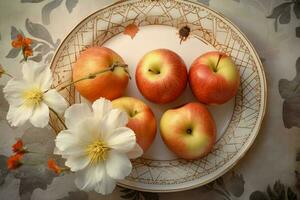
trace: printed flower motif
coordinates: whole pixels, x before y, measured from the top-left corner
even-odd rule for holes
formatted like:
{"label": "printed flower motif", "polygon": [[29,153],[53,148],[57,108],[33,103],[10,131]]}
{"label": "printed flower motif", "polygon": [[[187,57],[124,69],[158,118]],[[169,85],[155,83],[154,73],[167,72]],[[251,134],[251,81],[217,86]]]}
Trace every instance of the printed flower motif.
{"label": "printed flower motif", "polygon": [[26,149],[24,148],[23,141],[20,139],[19,138],[13,146],[12,144],[12,151],[17,154],[22,154],[26,153]]}
{"label": "printed flower motif", "polygon": [[56,160],[50,159],[48,161],[48,168],[54,172],[54,173],[59,174],[62,172],[62,168],[58,166],[56,162],[54,161]]}
{"label": "printed flower motif", "polygon": [[23,37],[23,35],[22,34],[18,34],[16,39],[12,41],[12,46],[15,48],[23,48],[25,46],[30,46],[32,42],[33,41],[29,38]]}
{"label": "printed flower motif", "polygon": [[134,132],[130,129],[125,127],[128,121],[127,114],[121,110],[113,109],[110,101],[102,98],[95,101],[92,106],[92,112],[87,104],[75,104],[68,108],[65,113],[65,121],[68,129],[60,132],[55,140],[58,153],[62,155],[66,160],[65,164],[72,172],[77,172],[77,176],[75,183],[79,189],[89,191],[94,190],[99,193],[104,194],[111,193],[115,187],[117,180],[123,179],[130,174],[132,167],[129,158],[136,158],[142,154],[142,150],[136,143],[136,138]]}
{"label": "printed flower motif", "polygon": [[33,53],[31,47],[30,47],[32,43],[32,40],[29,38],[24,37],[22,34],[18,34],[16,39],[12,41],[12,46],[15,48],[21,48],[23,53],[23,55],[25,59],[25,61],[28,57],[33,55]]}
{"label": "printed flower motif", "polygon": [[0,79],[2,76],[5,72],[5,71],[1,65],[0,66]]}
{"label": "printed flower motif", "polygon": [[13,170],[19,168],[22,164],[21,159],[22,161],[23,155],[24,154],[17,154],[10,156],[7,161],[7,167],[9,170]]}
{"label": "printed flower motif", "polygon": [[3,89],[5,97],[9,104],[9,110],[7,115],[7,119],[9,123],[13,126],[19,126],[23,124],[28,120],[36,127],[44,127],[48,124],[49,118],[49,107],[58,113],[62,113],[66,108],[68,104],[62,96],[54,89],[50,89],[52,82],[52,77],[50,69],[47,67],[31,61],[23,63],[23,79],[19,80],[14,78],[9,81]]}

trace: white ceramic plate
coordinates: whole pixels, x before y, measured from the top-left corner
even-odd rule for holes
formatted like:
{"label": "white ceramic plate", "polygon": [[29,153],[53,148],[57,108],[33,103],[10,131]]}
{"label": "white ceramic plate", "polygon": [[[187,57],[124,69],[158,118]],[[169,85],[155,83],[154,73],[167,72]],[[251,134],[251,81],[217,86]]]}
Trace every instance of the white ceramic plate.
{"label": "white ceramic plate", "polygon": [[[134,78],[135,68],[138,61],[148,51],[159,48],[168,48],[178,53],[188,66],[201,54],[211,50],[216,50],[224,52],[231,56],[239,68],[241,76],[241,82],[240,89],[236,98],[221,106],[209,106],[217,125],[218,140],[212,152],[204,158],[194,161],[186,161],[178,158],[166,148],[161,139],[159,129],[153,144],[143,157],[133,161],[134,166],[131,175],[118,183],[123,186],[139,190],[154,192],[164,192],[179,191],[197,187],[216,179],[230,169],[247,151],[258,133],[265,112],[266,102],[266,83],[263,68],[258,56],[253,47],[244,35],[228,20],[214,11],[202,5],[182,0],[133,0],[120,2],[98,11],[79,23],[65,39],[62,43],[53,59],[51,66],[55,81],[54,85],[64,82],[71,82],[72,66],[81,51],[91,46],[105,46],[112,49],[122,56],[128,65],[132,77],[125,95],[140,98],[153,109],[158,125],[162,113],[168,109],[195,100],[189,87],[175,102],[165,105],[157,105],[146,100],[137,89]],[[71,86],[62,92],[66,99],[72,104],[83,100]],[[122,33],[126,26],[132,23],[138,25],[140,29],[134,39]],[[184,26],[192,28],[187,40],[180,43],[178,30]],[[57,133],[62,128],[56,118],[52,115],[50,124]]]}

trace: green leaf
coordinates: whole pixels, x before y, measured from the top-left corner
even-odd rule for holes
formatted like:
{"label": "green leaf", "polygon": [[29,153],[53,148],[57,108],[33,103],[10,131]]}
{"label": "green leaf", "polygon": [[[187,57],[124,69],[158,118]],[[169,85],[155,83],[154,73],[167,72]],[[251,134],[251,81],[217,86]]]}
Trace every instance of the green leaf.
{"label": "green leaf", "polygon": [[40,53],[32,57],[27,58],[30,60],[32,60],[36,62],[40,62],[42,59],[42,54]]}
{"label": "green leaf", "polygon": [[283,3],[274,8],[271,14],[272,15],[267,16],[267,18],[275,18],[273,19],[277,18],[284,13],[288,6],[289,8],[291,4],[291,2],[285,2],[287,3]]}
{"label": "green leaf", "polygon": [[66,0],[66,6],[69,13],[71,13],[78,3],[78,0]]}
{"label": "green leaf", "polygon": [[51,12],[61,4],[63,0],[54,0],[45,5],[42,9],[42,20],[43,24],[48,25],[50,24],[50,16]]}
{"label": "green leaf", "polygon": [[16,27],[12,26],[11,27],[11,40],[12,40],[16,39],[18,34],[20,34],[20,33],[17,29]]}
{"label": "green leaf", "polygon": [[297,194],[296,193],[292,191],[290,187],[288,187],[287,192],[287,199],[290,200],[297,200]]}
{"label": "green leaf", "polygon": [[228,183],[226,183],[226,185],[230,193],[234,195],[236,197],[241,197],[244,192],[244,186],[245,182],[243,176],[235,173],[233,171],[229,179]]}
{"label": "green leaf", "polygon": [[276,181],[273,187],[273,189],[276,193],[278,198],[276,199],[282,200],[280,199],[285,199],[285,187],[280,181],[279,179],[278,181]]}
{"label": "green leaf", "polygon": [[50,50],[50,46],[48,44],[42,43],[34,49],[34,51],[39,52],[43,55],[46,55]]}
{"label": "green leaf", "polygon": [[136,191],[131,190],[131,191],[123,195],[121,195],[122,198],[127,199],[134,199],[134,197],[138,195],[138,192]]}
{"label": "green leaf", "polygon": [[294,8],[294,12],[298,20],[299,18],[300,20],[300,1],[299,1],[295,3]]}
{"label": "green leaf", "polygon": [[279,23],[282,24],[286,24],[290,22],[291,16],[291,6],[286,6],[279,18]]}
{"label": "green leaf", "polygon": [[51,44],[54,45],[53,39],[52,38],[49,32],[43,25],[36,23],[31,22],[27,17],[25,24],[27,30],[32,36],[43,40],[46,41]]}
{"label": "green leaf", "polygon": [[125,199],[136,200],[159,200],[159,198],[158,194],[155,193],[143,192],[138,191],[130,189],[124,188],[120,190],[122,194],[123,193],[125,193],[121,195],[121,198]]}
{"label": "green leaf", "polygon": [[281,79],[279,82],[279,92],[282,98],[286,99],[294,97],[296,97],[300,96],[300,58],[299,56],[296,62],[296,74],[293,80],[290,81],[286,79]]}
{"label": "green leaf", "polygon": [[252,193],[251,194],[249,198],[249,200],[269,200],[269,199],[266,194],[260,191],[256,191]]}
{"label": "green leaf", "polygon": [[296,27],[296,37],[300,38],[300,27]]}
{"label": "green leaf", "polygon": [[142,192],[142,194],[145,199],[146,200],[159,200],[159,195],[156,193]]}
{"label": "green leaf", "polygon": [[279,90],[281,97],[285,99],[283,103],[283,118],[284,126],[287,128],[291,128],[295,126],[300,128],[300,100],[299,102],[300,96],[300,57],[299,57],[296,62],[296,75],[293,80],[290,81],[286,79],[281,79],[279,82]]}
{"label": "green leaf", "polygon": [[0,187],[3,183],[4,184],[6,176],[7,176],[9,172],[7,168],[6,161],[7,161],[7,157],[3,155],[0,155]]}
{"label": "green leaf", "polygon": [[279,180],[277,181],[276,181],[273,187],[273,191],[269,185],[267,188],[267,193],[270,199],[273,200],[285,200],[285,187]]}
{"label": "green leaf", "polygon": [[16,58],[19,54],[21,52],[21,48],[12,48],[6,56],[6,58]]}
{"label": "green leaf", "polygon": [[293,97],[284,101],[283,106],[283,119],[284,125],[286,128],[299,127],[300,127],[300,97]]}

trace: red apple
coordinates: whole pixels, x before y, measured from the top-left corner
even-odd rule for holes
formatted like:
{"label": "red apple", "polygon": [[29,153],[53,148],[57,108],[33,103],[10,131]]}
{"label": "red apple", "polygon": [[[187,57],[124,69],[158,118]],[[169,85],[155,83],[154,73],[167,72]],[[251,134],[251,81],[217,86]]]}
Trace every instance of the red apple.
{"label": "red apple", "polygon": [[173,101],[178,98],[185,88],[187,83],[187,71],[186,66],[183,60],[174,52],[170,50],[166,49],[158,49],[149,52],[141,59],[137,66],[135,77],[138,88],[144,97],[153,102],[160,104],[168,103]]}
{"label": "red apple", "polygon": [[238,90],[240,81],[240,77],[239,72],[234,63],[230,57],[223,53],[217,52],[209,52],[199,57],[193,62],[189,71],[189,83],[191,87],[193,93],[200,102],[208,104],[222,104],[226,102],[236,95]]}
{"label": "red apple", "polygon": [[127,126],[133,130],[135,132],[136,136],[137,142],[143,150],[145,152],[151,145],[155,137],[157,128],[156,125],[156,121],[153,113],[150,107],[148,106],[142,101],[138,99],[131,97],[122,97],[112,101],[113,107],[118,108],[124,111],[128,114],[129,118],[129,120]]}
{"label": "red apple", "polygon": [[[127,73],[124,68],[120,67],[115,67],[113,71],[109,71],[102,73],[98,75],[93,79],[84,80],[76,83],[75,86],[76,89],[82,96],[91,101],[93,101],[101,97],[104,97],[111,100],[122,96],[127,86],[129,77]],[[81,53],[79,57],[73,66],[73,82],[87,76],[92,73],[95,73],[108,68],[114,65],[124,65],[124,61],[117,53],[110,49],[105,47],[93,47],[87,49]]]}
{"label": "red apple", "polygon": [[160,121],[160,132],[163,140],[170,150],[174,152],[178,156],[182,158],[190,160],[197,159],[203,157],[209,153],[212,149],[216,141],[216,128],[215,123],[212,116],[208,110],[204,105],[200,103],[192,102],[178,108],[167,110],[163,115]]}

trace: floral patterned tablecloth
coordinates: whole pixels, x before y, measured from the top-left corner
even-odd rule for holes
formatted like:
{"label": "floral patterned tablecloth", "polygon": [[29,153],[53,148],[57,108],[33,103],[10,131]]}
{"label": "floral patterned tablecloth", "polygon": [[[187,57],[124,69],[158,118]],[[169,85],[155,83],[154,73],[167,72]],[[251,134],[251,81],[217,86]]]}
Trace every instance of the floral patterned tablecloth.
{"label": "floral patterned tablecloth", "polygon": [[[244,158],[229,172],[217,180],[203,187],[183,192],[159,194],[140,192],[118,187],[111,195],[103,196],[93,192],[88,193],[77,190],[74,184],[72,175],[57,176],[42,165],[25,166],[14,172],[8,172],[5,160],[11,155],[11,145],[15,143],[15,138],[22,138],[30,148],[38,151],[52,153],[54,144],[54,136],[50,128],[38,129],[28,125],[18,128],[11,128],[6,121],[6,114],[9,106],[3,96],[2,90],[9,77],[3,76],[0,81],[0,199],[7,200],[21,199],[48,200],[124,199],[144,199],[148,200],[165,199],[222,199],[231,200],[240,199],[263,200],[292,200],[300,198],[300,163],[300,152],[296,150],[300,145],[300,16],[300,0],[198,0],[199,3],[205,4],[219,12],[234,22],[246,35],[259,53],[264,66],[268,84],[268,95],[267,112],[260,132],[254,144]],[[0,0],[0,63],[8,73],[20,76],[22,56],[20,49],[12,48],[11,42],[20,33],[34,40],[32,46],[35,54],[29,58],[37,62],[49,63],[59,44],[75,25],[88,15],[116,1],[102,0]],[[40,162],[47,162],[43,156],[36,155],[34,159]]]}

